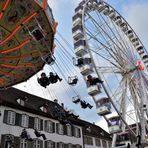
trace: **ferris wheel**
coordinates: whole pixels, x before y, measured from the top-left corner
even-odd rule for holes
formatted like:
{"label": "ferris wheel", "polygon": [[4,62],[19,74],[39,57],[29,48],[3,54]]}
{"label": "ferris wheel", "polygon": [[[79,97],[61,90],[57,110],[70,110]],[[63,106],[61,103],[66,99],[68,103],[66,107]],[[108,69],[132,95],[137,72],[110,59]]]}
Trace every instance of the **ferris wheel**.
{"label": "ferris wheel", "polygon": [[130,136],[129,140],[131,144],[136,145],[137,136],[140,139],[138,144],[146,144],[146,136],[148,128],[147,123],[148,112],[147,108],[148,100],[147,101],[148,93],[148,78],[147,74],[148,64],[148,56],[147,52],[145,48],[140,40],[137,35],[128,23],[114,8],[105,2],[101,0],[83,0],[78,6],[75,10],[75,14],[73,17],[73,24],[72,33],[74,41],[75,55],[76,53],[75,65],[79,67],[85,81],[88,83],[88,76],[99,79],[101,83],[96,83],[91,85],[87,85],[87,90],[89,95],[91,95],[96,104],[96,108],[98,115],[103,116],[108,123],[109,131],[113,136],[112,147],[117,147],[120,143],[119,136]]}

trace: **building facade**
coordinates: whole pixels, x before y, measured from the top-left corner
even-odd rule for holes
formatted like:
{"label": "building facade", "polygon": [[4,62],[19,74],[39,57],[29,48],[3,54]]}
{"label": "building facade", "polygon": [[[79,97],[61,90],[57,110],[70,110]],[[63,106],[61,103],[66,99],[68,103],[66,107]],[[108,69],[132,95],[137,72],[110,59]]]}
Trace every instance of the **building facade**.
{"label": "building facade", "polygon": [[[77,116],[63,109],[64,107],[60,105],[56,102],[52,102],[48,100],[32,95],[14,88],[11,88],[4,91],[0,91],[0,148],[85,148],[83,147],[90,148],[101,148],[99,147],[109,148],[109,142],[111,139],[109,134],[104,131],[99,127],[90,123],[80,120]],[[97,131],[102,131],[95,135],[92,130],[88,130],[89,128],[93,129],[98,127]],[[105,135],[100,135],[101,132],[104,132]]]}

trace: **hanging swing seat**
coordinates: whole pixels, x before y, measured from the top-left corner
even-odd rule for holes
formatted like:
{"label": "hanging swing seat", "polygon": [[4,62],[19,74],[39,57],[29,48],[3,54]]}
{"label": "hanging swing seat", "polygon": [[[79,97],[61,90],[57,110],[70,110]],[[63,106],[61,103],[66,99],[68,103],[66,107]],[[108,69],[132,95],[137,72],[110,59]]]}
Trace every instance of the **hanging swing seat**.
{"label": "hanging swing seat", "polygon": [[77,84],[78,80],[78,77],[76,76],[69,76],[68,79],[68,84],[73,86]]}

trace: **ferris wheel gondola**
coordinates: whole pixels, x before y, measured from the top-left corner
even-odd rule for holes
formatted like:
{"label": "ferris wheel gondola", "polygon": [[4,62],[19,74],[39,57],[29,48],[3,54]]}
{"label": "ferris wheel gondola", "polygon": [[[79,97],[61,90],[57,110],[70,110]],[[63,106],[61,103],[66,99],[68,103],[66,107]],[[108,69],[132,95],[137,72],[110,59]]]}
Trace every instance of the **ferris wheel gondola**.
{"label": "ferris wheel gondola", "polygon": [[42,69],[45,64],[52,64],[55,60],[53,55],[54,49],[54,36],[56,29],[57,23],[56,23],[52,13],[52,9],[50,7],[47,3],[47,0],[31,0],[27,1],[17,0],[7,0],[3,1],[0,1],[0,87],[1,89],[9,87],[22,82],[26,81],[35,74]]}
{"label": "ferris wheel gondola", "polygon": [[[103,79],[104,83],[100,84],[100,88],[96,85],[90,87],[94,88],[88,88],[88,94],[90,94],[95,102],[100,115],[104,113],[99,110],[100,106],[98,104],[102,97],[108,98],[110,103],[112,104],[112,108],[110,111],[117,113],[120,124],[115,126],[115,128],[109,125],[109,130],[111,134],[118,133],[127,129],[136,138],[137,133],[140,133],[141,139],[141,143],[146,143],[146,130],[148,129],[146,120],[148,113],[147,106],[148,100],[147,102],[148,93],[147,95],[148,88],[147,81],[148,57],[147,52],[137,35],[132,28],[128,23],[115,9],[105,2],[101,0],[83,0],[75,10],[75,14],[73,17],[73,27],[72,31],[73,35],[75,52],[76,56],[83,59],[84,57],[89,56],[92,62],[87,65],[92,67],[91,71],[87,67],[87,73],[81,73],[86,81],[87,75],[92,74],[99,78],[100,80]],[[110,119],[115,119],[116,115],[111,118],[104,114],[104,117],[109,124]],[[130,127],[131,124],[138,124],[137,129],[133,131]],[[114,135],[113,140],[112,147],[116,147],[116,135]],[[79,71],[85,65],[82,64]]]}

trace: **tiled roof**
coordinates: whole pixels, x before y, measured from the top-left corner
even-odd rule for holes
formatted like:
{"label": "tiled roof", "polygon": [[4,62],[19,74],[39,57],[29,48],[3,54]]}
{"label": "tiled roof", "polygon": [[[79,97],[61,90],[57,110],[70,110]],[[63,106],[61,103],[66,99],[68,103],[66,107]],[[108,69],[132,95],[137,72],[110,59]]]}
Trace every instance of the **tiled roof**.
{"label": "tiled roof", "polygon": [[[50,110],[52,110],[55,104],[54,102],[44,99],[39,97],[22,91],[12,87],[10,88],[9,88],[5,90],[0,90],[0,103],[7,106],[16,108],[20,109],[24,111],[30,112],[38,114],[42,113],[42,110],[41,112],[40,107],[48,103],[50,107]],[[20,99],[18,98],[26,99],[25,104],[26,105],[22,106],[17,102],[17,99]],[[50,118],[50,113],[49,116]]]}

